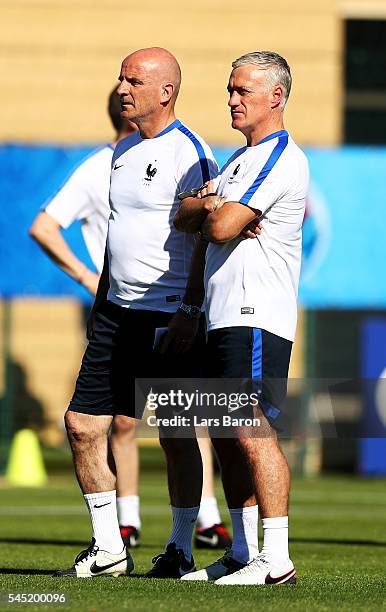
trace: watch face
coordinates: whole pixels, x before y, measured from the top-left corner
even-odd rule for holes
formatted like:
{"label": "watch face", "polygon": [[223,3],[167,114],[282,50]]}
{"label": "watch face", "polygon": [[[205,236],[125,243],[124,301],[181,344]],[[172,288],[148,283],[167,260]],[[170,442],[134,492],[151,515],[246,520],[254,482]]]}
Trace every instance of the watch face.
{"label": "watch face", "polygon": [[183,303],[179,305],[179,309],[181,310],[190,317],[195,318],[199,318],[201,314],[201,310],[199,307],[192,305],[187,305]]}
{"label": "watch face", "polygon": [[179,193],[177,197],[181,200],[182,200],[189,197],[194,197],[209,183],[204,183],[204,184],[197,188],[193,188],[189,191],[186,191]]}
{"label": "watch face", "polygon": [[190,306],[189,309],[189,316],[193,318],[199,318],[201,313],[201,311],[199,307],[195,306]]}
{"label": "watch face", "polygon": [[189,197],[195,197],[193,196],[197,194],[195,194],[191,192],[182,192],[178,194],[179,201]]}

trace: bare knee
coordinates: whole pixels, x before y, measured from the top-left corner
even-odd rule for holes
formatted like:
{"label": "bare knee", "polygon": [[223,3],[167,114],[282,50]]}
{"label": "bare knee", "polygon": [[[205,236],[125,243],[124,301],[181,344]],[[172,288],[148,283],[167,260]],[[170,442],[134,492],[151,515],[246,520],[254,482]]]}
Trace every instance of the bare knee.
{"label": "bare knee", "polygon": [[279,470],[283,476],[288,472],[288,465],[279,443],[275,435],[271,437],[257,437],[259,438],[245,436],[238,438],[238,445],[243,456],[249,467],[253,469],[258,469],[258,466],[264,466],[265,473],[269,469]]}
{"label": "bare knee", "polygon": [[112,427],[112,435],[117,438],[123,438],[128,441],[128,440],[132,440],[135,436],[136,420],[127,416],[123,415],[116,415],[113,420]]}
{"label": "bare knee", "polygon": [[256,441],[256,439],[245,436],[243,437],[239,437],[237,440],[237,445],[239,449],[240,449],[242,453],[248,456],[251,452],[254,452],[257,446]]}
{"label": "bare knee", "polygon": [[[66,429],[69,441],[72,447],[82,448],[97,444],[98,440],[107,435],[108,427],[106,430],[106,420],[109,417],[97,417],[68,410],[65,414],[64,419]],[[103,418],[103,422],[99,420]]]}

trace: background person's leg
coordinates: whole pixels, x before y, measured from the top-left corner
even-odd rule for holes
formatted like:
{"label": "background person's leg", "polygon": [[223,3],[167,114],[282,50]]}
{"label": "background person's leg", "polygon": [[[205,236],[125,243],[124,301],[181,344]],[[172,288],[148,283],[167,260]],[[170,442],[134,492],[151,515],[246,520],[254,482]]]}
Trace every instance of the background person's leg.
{"label": "background person's leg", "polygon": [[[230,535],[222,522],[214,489],[214,473],[213,450],[207,427],[197,427],[197,440],[202,458],[203,470],[203,483],[199,514],[197,520],[197,527],[195,535],[195,545],[199,548],[215,548],[224,549],[231,545],[232,541]],[[201,437],[200,433],[204,434]]]}
{"label": "background person's leg", "polygon": [[[212,498],[215,496],[214,487],[214,470],[212,452],[212,446],[211,441],[206,431],[206,435],[202,437],[198,436],[197,439],[202,459],[203,467],[203,478],[202,495],[202,499],[207,498]],[[210,525],[199,525],[203,527]]]}
{"label": "background person's leg", "polygon": [[116,481],[117,487],[117,495],[124,496],[138,495],[139,459],[138,447],[135,435],[136,433],[136,419],[122,415],[115,415],[112,422],[110,440],[117,472]]}
{"label": "background person's leg", "polygon": [[115,415],[112,423],[110,437],[110,442],[116,468],[116,480],[117,502],[118,519],[121,531],[122,538],[127,546],[137,546],[139,539],[139,532],[141,525],[139,510],[138,479],[139,477],[139,455],[136,437],[136,420],[130,417],[123,415]]}

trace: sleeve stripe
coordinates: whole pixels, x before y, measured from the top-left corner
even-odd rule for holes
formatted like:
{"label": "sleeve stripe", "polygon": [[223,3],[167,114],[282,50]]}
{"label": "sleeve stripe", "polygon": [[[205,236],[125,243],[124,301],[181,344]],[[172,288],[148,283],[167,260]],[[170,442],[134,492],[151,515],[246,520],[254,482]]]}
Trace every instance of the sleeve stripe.
{"label": "sleeve stripe", "polygon": [[198,155],[201,169],[203,184],[211,179],[208,161],[203,148],[201,144],[191,131],[183,125],[180,125],[177,129],[181,131],[184,134],[191,140],[195,147]]}
{"label": "sleeve stripe", "polygon": [[252,184],[245,193],[239,201],[243,204],[247,205],[254,194],[263,182],[277,162],[286,147],[288,143],[288,134],[286,133],[279,136],[278,141],[267,161],[262,169]]}

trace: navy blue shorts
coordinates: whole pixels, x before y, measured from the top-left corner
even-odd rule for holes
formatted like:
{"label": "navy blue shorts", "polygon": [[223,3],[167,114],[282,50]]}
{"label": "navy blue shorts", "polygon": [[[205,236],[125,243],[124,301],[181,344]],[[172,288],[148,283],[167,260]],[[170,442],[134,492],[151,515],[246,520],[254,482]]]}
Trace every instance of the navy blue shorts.
{"label": "navy blue shorts", "polygon": [[240,326],[212,330],[208,334],[208,375],[214,378],[224,378],[247,379],[260,383],[261,393],[259,403],[269,421],[274,421],[280,414],[280,407],[287,393],[287,383],[289,366],[292,347],[292,342],[262,329]]}
{"label": "navy blue shorts", "polygon": [[121,307],[106,300],[94,315],[92,336],[87,346],[78,376],[74,393],[69,406],[69,410],[97,416],[120,414],[136,418],[135,407],[135,379],[170,378],[192,377],[196,375],[200,364],[204,361],[205,343],[203,324],[191,350],[186,353],[177,355],[162,355],[153,348],[157,328],[166,328],[173,314],[159,311],[137,310]]}

